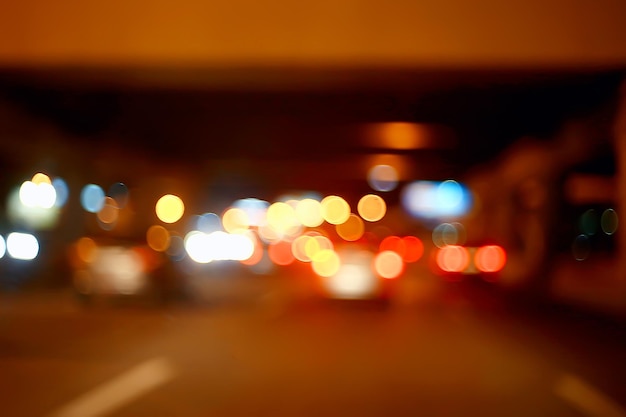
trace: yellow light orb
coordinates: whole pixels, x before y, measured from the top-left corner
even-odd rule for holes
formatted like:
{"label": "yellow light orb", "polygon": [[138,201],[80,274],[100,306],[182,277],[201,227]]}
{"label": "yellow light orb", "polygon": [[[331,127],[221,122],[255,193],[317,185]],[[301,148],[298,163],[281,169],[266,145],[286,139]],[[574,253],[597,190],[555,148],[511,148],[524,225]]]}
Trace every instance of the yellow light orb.
{"label": "yellow light orb", "polygon": [[320,236],[313,236],[304,243],[304,252],[307,257],[312,260],[320,251],[325,250],[332,250],[333,246],[332,242],[327,237],[319,235]]}
{"label": "yellow light orb", "polygon": [[335,275],[339,270],[341,266],[341,262],[339,256],[334,250],[326,249],[321,251],[316,254],[312,261],[312,268],[316,274],[322,277],[331,277]]}
{"label": "yellow light orb", "polygon": [[308,198],[302,200],[298,202],[295,209],[297,218],[304,226],[309,227],[315,227],[319,226],[323,223],[324,219],[322,215],[321,203],[313,199]]}
{"label": "yellow light orb", "polygon": [[181,198],[175,195],[168,194],[163,196],[157,201],[155,209],[157,217],[164,223],[174,223],[181,219],[184,213],[184,204]]}
{"label": "yellow light orb", "polygon": [[224,230],[229,233],[239,233],[237,234],[245,233],[249,229],[250,225],[250,219],[248,215],[244,210],[237,208],[230,208],[225,211],[222,217],[222,222]]}
{"label": "yellow light orb", "polygon": [[362,197],[359,202],[357,208],[359,215],[365,220],[371,222],[375,222],[381,220],[385,216],[387,208],[384,199],[377,195],[369,194]]}
{"label": "yellow light orb", "polygon": [[52,185],[52,183],[48,175],[41,173],[37,173],[32,177],[31,182],[32,182],[38,185],[43,183]]}
{"label": "yellow light orb", "polygon": [[294,208],[289,204],[282,202],[275,202],[267,209],[267,224],[276,232],[280,235],[292,235],[300,229],[301,224],[296,216]]}
{"label": "yellow light orb", "polygon": [[342,198],[338,196],[328,196],[323,199],[321,203],[322,211],[322,216],[328,223],[336,225],[341,224],[347,221],[351,213],[349,204]]}

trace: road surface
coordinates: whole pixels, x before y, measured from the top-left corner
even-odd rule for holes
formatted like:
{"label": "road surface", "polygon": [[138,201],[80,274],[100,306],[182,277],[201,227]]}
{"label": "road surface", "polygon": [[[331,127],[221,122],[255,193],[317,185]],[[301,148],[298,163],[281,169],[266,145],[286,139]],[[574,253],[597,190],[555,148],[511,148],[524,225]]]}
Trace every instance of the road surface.
{"label": "road surface", "polygon": [[270,291],[261,297],[230,303],[174,303],[163,306],[105,303],[86,308],[66,291],[2,294],[0,308],[0,415],[13,417],[126,416],[374,416],[626,416],[626,330],[623,323],[563,308],[513,303],[488,289],[454,284],[426,301],[407,303],[329,302],[313,298],[291,299]]}

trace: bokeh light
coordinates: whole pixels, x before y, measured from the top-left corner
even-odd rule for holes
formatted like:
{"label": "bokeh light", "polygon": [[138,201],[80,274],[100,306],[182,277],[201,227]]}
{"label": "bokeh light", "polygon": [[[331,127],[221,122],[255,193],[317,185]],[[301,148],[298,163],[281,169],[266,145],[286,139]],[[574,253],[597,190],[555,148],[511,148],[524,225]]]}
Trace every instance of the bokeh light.
{"label": "bokeh light", "polygon": [[229,233],[245,233],[249,229],[250,225],[250,219],[248,215],[244,210],[239,208],[231,207],[225,211],[222,217],[222,224],[225,231]]}
{"label": "bokeh light", "polygon": [[92,213],[96,213],[101,210],[105,203],[105,194],[102,188],[95,184],[89,184],[84,186],[81,192],[80,199],[82,207],[87,211]]}
{"label": "bokeh light", "polygon": [[456,207],[460,205],[464,197],[464,193],[463,189],[459,183],[453,180],[446,180],[438,185],[436,195],[438,203],[439,204],[444,207]]}
{"label": "bokeh light", "polygon": [[205,213],[194,217],[195,224],[193,226],[194,229],[205,233],[211,233],[217,231],[223,231],[221,218],[217,214],[213,213]]}
{"label": "bokeh light", "polygon": [[152,249],[158,252],[164,252],[168,249],[170,242],[170,235],[169,231],[160,225],[153,225],[148,228],[146,234],[146,238],[148,246]]}
{"label": "bokeh light", "polygon": [[[7,216],[10,222],[23,225],[33,230],[49,230],[55,227],[58,223],[61,211],[58,207],[45,207],[37,206],[36,197],[32,206],[25,206],[20,198],[20,189],[23,187],[16,187],[10,191],[7,200],[6,210]],[[31,182],[30,183],[37,191],[39,186]]]}
{"label": "bokeh light", "polygon": [[383,278],[390,279],[396,278],[401,275],[404,270],[404,262],[402,256],[394,251],[386,250],[377,254],[374,259],[373,268],[377,274]]}
{"label": "bokeh light", "polygon": [[271,243],[268,247],[268,253],[269,257],[273,263],[280,266],[284,266],[292,264],[295,260],[292,250],[292,246],[291,242],[285,241],[276,241],[278,242]]}
{"label": "bokeh light", "polygon": [[503,269],[506,263],[506,253],[502,247],[495,245],[489,245],[478,248],[474,257],[474,262],[477,269],[482,272],[489,273],[497,272]]}
{"label": "bokeh light", "polygon": [[61,178],[56,178],[51,182],[54,188],[56,193],[56,197],[55,206],[58,207],[63,207],[66,203],[69,197],[69,188],[65,180]]}
{"label": "bokeh light", "polygon": [[[292,253],[296,259],[302,262],[311,262],[311,257],[307,254],[306,247],[309,240],[313,239],[314,236],[319,236],[320,234],[316,232],[308,232],[294,239],[291,245]],[[318,245],[316,242],[314,245]]]}
{"label": "bokeh light", "polygon": [[192,260],[198,263],[208,263],[214,260],[210,248],[212,242],[209,234],[196,231],[192,231],[185,236],[184,242],[184,246],[187,253]]}
{"label": "bokeh light", "polygon": [[266,225],[259,226],[257,230],[259,236],[262,241],[266,243],[270,243],[278,241],[283,239],[284,235],[275,230],[270,224],[264,224]]}
{"label": "bokeh light", "polygon": [[155,211],[157,216],[162,222],[167,223],[174,223],[181,219],[184,213],[184,204],[181,198],[175,195],[168,194],[161,197],[157,202],[155,207]]}
{"label": "bokeh light", "polygon": [[304,226],[309,227],[316,227],[321,225],[324,221],[322,214],[322,210],[320,202],[314,199],[309,198],[305,198],[297,203],[295,210],[297,218]]}
{"label": "bokeh light", "polygon": [[7,251],[12,258],[22,260],[32,260],[37,257],[39,250],[39,243],[36,237],[31,234],[14,232],[9,234],[6,241]]}
{"label": "bokeh light", "polygon": [[392,165],[380,164],[372,167],[369,171],[367,177],[368,183],[372,189],[381,192],[388,192],[393,190],[397,187],[399,178],[397,170]]}
{"label": "bokeh light", "polygon": [[0,258],[3,258],[6,252],[6,243],[3,237],[0,234]]}
{"label": "bokeh light", "polygon": [[55,205],[56,199],[56,189],[48,182],[41,182],[37,183],[30,181],[25,181],[21,186],[19,192],[19,197],[22,204],[27,207],[37,207],[47,209],[51,208]]}
{"label": "bokeh light", "polygon": [[249,266],[254,266],[259,264],[263,260],[265,251],[259,240],[253,232],[248,232],[247,236],[252,243],[252,254],[247,258],[240,261],[243,264]]}
{"label": "bokeh light", "polygon": [[333,250],[334,246],[331,240],[325,236],[319,235],[315,236],[312,236],[312,238],[307,240],[305,244],[305,253],[309,259],[313,260],[318,253],[324,250]]}
{"label": "bokeh light", "polygon": [[379,196],[373,194],[369,194],[362,197],[359,201],[357,206],[357,210],[360,216],[365,220],[371,222],[375,222],[381,220],[385,216],[387,208],[384,199]]}
{"label": "bokeh light", "polygon": [[422,241],[418,238],[414,236],[406,236],[401,239],[404,244],[404,248],[405,252],[403,258],[404,262],[410,263],[417,262],[422,256],[424,251],[424,247]]}
{"label": "bokeh light", "polygon": [[460,223],[457,222],[453,223],[443,223],[438,225],[433,229],[432,236],[432,240],[435,246],[441,248],[448,245],[461,245],[465,243],[466,235],[464,226]]}
{"label": "bokeh light", "polygon": [[579,226],[580,232],[586,235],[591,236],[596,235],[599,221],[597,213],[594,209],[589,209],[582,214],[579,220]]}
{"label": "bokeh light", "polygon": [[95,241],[91,238],[87,237],[81,237],[75,244],[76,253],[79,259],[84,263],[88,264],[94,261],[97,249],[97,245]]}
{"label": "bokeh light", "polygon": [[280,236],[293,236],[299,232],[301,225],[296,215],[294,208],[290,204],[283,202],[276,202],[271,204],[267,211],[267,225]]}
{"label": "bokeh light", "polygon": [[401,199],[404,209],[411,215],[420,219],[431,219],[457,217],[467,214],[472,205],[472,200],[470,192],[464,186],[452,180],[442,182],[424,181],[416,181],[409,184],[403,189]]}
{"label": "bokeh light", "polygon": [[369,125],[369,141],[371,145],[384,148],[404,150],[423,148],[430,145],[430,137],[433,135],[427,125],[417,123],[401,121],[396,121],[392,122],[386,122]]}
{"label": "bokeh light", "polygon": [[52,183],[49,176],[43,173],[37,173],[35,174],[34,174],[31,180],[31,181],[37,185],[44,183],[47,184],[51,185]]}
{"label": "bokeh light", "polygon": [[185,236],[184,243],[185,250],[191,259],[198,263],[204,264],[215,261],[243,261],[250,258],[253,254],[255,244],[251,238],[243,234],[230,234],[225,232],[219,231],[208,234],[197,231],[192,231]]}
{"label": "bokeh light", "polygon": [[338,255],[334,250],[330,249],[325,249],[318,251],[312,259],[312,268],[314,272],[318,275],[322,277],[331,277],[335,275],[339,270],[341,266],[341,261]]}
{"label": "bokeh light", "polygon": [[347,220],[343,223],[336,225],[336,231],[339,236],[343,239],[347,241],[354,241],[358,240],[363,236],[365,228],[363,222],[360,217],[354,214],[350,214]]}
{"label": "bokeh light", "polygon": [[617,231],[619,222],[618,215],[614,209],[608,209],[603,212],[601,219],[601,225],[603,232],[607,235],[613,235]]}
{"label": "bokeh light", "polygon": [[185,245],[184,239],[180,236],[172,233],[170,233],[170,240],[168,248],[166,250],[167,255],[173,260],[177,262],[181,261],[185,258],[186,254]]}
{"label": "bokeh light", "polygon": [[468,250],[464,247],[456,245],[450,245],[439,249],[436,256],[437,264],[442,271],[458,273],[466,269],[469,264],[470,258]]}
{"label": "bokeh light", "polygon": [[347,221],[351,213],[349,204],[342,198],[338,196],[333,195],[325,197],[321,202],[322,216],[328,223],[335,225],[341,224]]}
{"label": "bokeh light", "polygon": [[110,197],[105,197],[105,203],[100,211],[97,212],[97,217],[102,226],[106,229],[110,229],[117,221],[119,217],[119,208],[117,205],[117,201]]}
{"label": "bokeh light", "polygon": [[406,245],[402,238],[392,235],[384,238],[381,242],[379,246],[379,252],[388,251],[393,251],[402,257],[404,257],[406,253]]}
{"label": "bokeh light", "polygon": [[577,261],[582,261],[586,260],[589,256],[591,252],[591,245],[590,240],[588,236],[584,234],[579,234],[574,240],[572,244],[572,253],[574,257]]}
{"label": "bokeh light", "polygon": [[249,226],[259,226],[265,223],[267,210],[269,208],[270,204],[266,201],[255,198],[248,198],[244,199],[240,199],[233,203],[232,207],[236,209],[242,210],[247,216],[247,222]]}

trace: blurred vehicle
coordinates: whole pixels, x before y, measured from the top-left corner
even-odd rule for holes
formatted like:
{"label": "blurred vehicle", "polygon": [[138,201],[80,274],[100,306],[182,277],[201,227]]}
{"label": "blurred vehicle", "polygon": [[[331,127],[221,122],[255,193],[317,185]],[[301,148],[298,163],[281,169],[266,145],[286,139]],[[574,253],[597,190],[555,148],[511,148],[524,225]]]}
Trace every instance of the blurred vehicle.
{"label": "blurred vehicle", "polygon": [[182,285],[176,277],[171,268],[170,261],[163,255],[152,250],[140,242],[123,241],[118,239],[96,239],[88,237],[81,237],[70,247],[69,256],[73,277],[73,286],[81,300],[88,302],[93,302],[99,300],[110,300],[133,299],[159,303],[174,299],[181,294]]}

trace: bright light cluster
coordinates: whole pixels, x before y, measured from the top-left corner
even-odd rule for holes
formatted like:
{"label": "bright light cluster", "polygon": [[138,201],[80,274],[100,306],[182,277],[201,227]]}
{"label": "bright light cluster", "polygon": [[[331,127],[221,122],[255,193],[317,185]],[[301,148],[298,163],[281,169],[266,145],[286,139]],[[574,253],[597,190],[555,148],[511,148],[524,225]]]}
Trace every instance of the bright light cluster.
{"label": "bright light cluster", "polygon": [[36,173],[31,179],[23,182],[20,187],[15,189],[9,194],[7,204],[7,213],[10,220],[14,223],[24,225],[34,230],[41,230],[50,229],[57,224],[60,213],[60,208],[66,203],[68,195],[68,190],[67,185],[62,178],[56,178],[52,181],[48,175],[41,173]]}
{"label": "bright light cluster", "polygon": [[[364,194],[353,207],[340,195],[321,196],[312,194],[284,196],[273,202],[252,198],[239,199],[219,214],[207,213],[192,216],[183,223],[187,208],[182,198],[174,194],[163,194],[153,205],[158,222],[146,230],[146,242],[153,256],[161,252],[177,262],[187,258],[200,265],[220,261],[240,262],[252,268],[263,265],[287,266],[296,263],[309,264],[312,271],[322,279],[327,290],[340,296],[350,298],[375,291],[379,278],[392,279],[402,276],[408,264],[416,262],[424,256],[424,244],[415,236],[386,236],[368,231],[369,226],[384,219],[387,214],[387,202],[378,194]],[[472,249],[465,247],[465,230],[462,224],[449,219],[466,214],[471,207],[471,196],[466,187],[452,180],[442,182],[418,181],[409,184],[401,191],[401,201],[408,213],[418,219],[448,221],[433,228],[432,236],[434,245],[438,248],[433,255],[439,270],[450,273],[499,272],[506,264],[506,252],[495,244]],[[9,200],[9,213],[18,213],[12,217],[36,229],[55,223],[45,216],[58,216],[59,210],[68,200],[69,190],[64,180],[37,173],[29,181],[24,181]],[[94,214],[100,227],[111,231],[118,223],[129,200],[128,188],[122,183],[114,183],[107,192],[98,184],[86,184],[79,195],[81,205],[86,212]],[[0,236],[0,257],[7,253],[15,259],[32,260],[39,254],[39,243],[34,235],[23,233],[10,233],[5,241]],[[369,171],[368,182],[376,192],[389,192],[398,186],[398,171],[390,165],[377,164]],[[617,217],[614,211],[608,209],[602,216],[599,223],[606,234],[613,234],[617,228]],[[92,242],[83,241],[76,249],[84,263],[94,263]],[[583,226],[590,228],[590,221],[585,217]]]}
{"label": "bright light cluster", "polygon": [[26,233],[13,232],[8,235],[5,243],[4,239],[0,237],[1,244],[0,245],[0,258],[4,256],[5,252],[8,252],[9,256],[15,259],[22,260],[32,260],[36,258],[39,252],[39,243],[36,237],[32,234]]}
{"label": "bright light cluster", "polygon": [[[220,214],[208,213],[192,216],[189,229],[183,240],[184,253],[195,263],[206,264],[216,261],[237,261],[252,267],[258,265],[265,259],[278,266],[286,266],[297,262],[308,263],[315,274],[328,280],[343,271],[343,258],[337,251],[329,233],[335,233],[337,238],[347,243],[363,240],[367,224],[380,221],[386,214],[387,206],[383,198],[374,194],[365,195],[358,201],[357,213],[353,213],[349,203],[341,196],[331,195],[322,198],[308,194],[301,197],[287,196],[272,203],[254,198],[238,199]],[[149,247],[155,251],[170,254],[174,253],[179,260],[179,251],[172,249],[177,237],[174,230],[168,230],[168,225],[179,221],[184,213],[184,203],[180,197],[169,194],[160,198],[155,207],[156,216],[166,225],[153,225],[146,231],[146,240]],[[399,276],[404,269],[405,260],[398,255],[391,255],[391,262],[388,254],[375,262],[373,253],[367,267],[371,274],[392,278]],[[416,258],[415,254],[406,257],[410,263]]]}
{"label": "bright light cluster", "polygon": [[406,211],[411,215],[419,219],[424,219],[429,220],[443,218],[452,218],[462,216],[468,213],[472,206],[472,199],[469,190],[463,185],[453,180],[448,180],[443,182],[427,181],[416,181],[407,185],[403,190],[402,195],[402,203]]}

